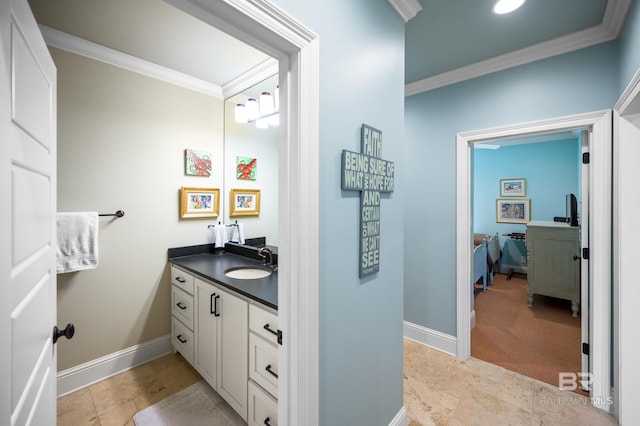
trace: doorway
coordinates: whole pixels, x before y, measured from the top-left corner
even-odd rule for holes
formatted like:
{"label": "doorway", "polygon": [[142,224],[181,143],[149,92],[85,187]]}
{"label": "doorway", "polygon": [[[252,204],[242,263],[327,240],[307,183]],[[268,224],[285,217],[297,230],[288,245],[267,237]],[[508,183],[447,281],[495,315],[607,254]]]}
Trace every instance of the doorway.
{"label": "doorway", "polygon": [[[471,306],[472,313],[471,352],[472,356],[558,387],[559,372],[589,372],[588,357],[582,354],[582,342],[588,343],[588,269],[581,281],[580,240],[580,227],[588,227],[588,179],[582,184],[581,175],[588,175],[588,170],[582,171],[582,147],[588,148],[588,132],[577,129],[571,131],[547,133],[488,141],[474,144],[472,163],[473,207],[472,215],[474,246],[474,271],[486,264],[489,286],[483,287],[481,278],[475,285]],[[528,285],[527,274],[534,264],[525,235],[528,231],[528,222],[549,233],[543,240],[537,240],[536,259],[545,258],[545,266],[537,272],[545,274],[552,261],[554,273],[548,277],[538,277],[538,282],[547,288],[537,290],[531,297],[532,307],[527,305]],[[566,199],[577,198],[576,206],[584,207],[573,226],[561,222],[572,215],[566,211]],[[525,206],[521,217],[501,217],[499,206]],[[482,237],[488,242],[487,262],[478,262],[485,243]],[[584,286],[584,297],[581,297],[580,281]],[[572,306],[572,301],[580,302],[580,306]],[[535,271],[530,275],[535,279]]]}
{"label": "doorway", "polygon": [[532,134],[587,129],[590,136],[589,140],[590,160],[588,202],[590,217],[588,228],[590,251],[590,258],[587,266],[590,286],[591,302],[589,306],[591,373],[594,379],[591,395],[594,406],[609,412],[610,406],[606,404],[610,395],[610,328],[611,252],[610,248],[611,234],[611,110],[597,112],[472,132],[459,133],[457,137],[457,210],[456,229],[457,295],[456,356],[462,360],[470,357],[470,312],[469,305],[471,298],[471,257],[469,251],[472,240],[473,226],[471,218],[472,205],[471,174],[473,144],[490,140],[519,137]]}

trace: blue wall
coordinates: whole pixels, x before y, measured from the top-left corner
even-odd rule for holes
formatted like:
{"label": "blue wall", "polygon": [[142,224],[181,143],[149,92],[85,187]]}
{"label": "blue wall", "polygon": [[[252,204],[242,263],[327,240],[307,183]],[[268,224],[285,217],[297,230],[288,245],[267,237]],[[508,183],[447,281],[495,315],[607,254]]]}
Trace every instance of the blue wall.
{"label": "blue wall", "polygon": [[320,425],[387,425],[403,407],[403,231],[402,218],[404,205],[402,184],[396,183],[393,194],[381,200],[381,253],[380,272],[362,281],[358,276],[359,230],[359,195],[350,191],[341,191],[340,173],[342,149],[360,152],[360,127],[365,123],[382,131],[382,158],[396,163],[395,177],[398,182],[404,172],[403,155],[404,127],[404,23],[386,0],[327,0],[323,1],[275,0],[276,4],[319,36],[320,56],[320,238],[320,291],[319,298],[320,332],[319,374],[320,380]]}
{"label": "blue wall", "polygon": [[455,257],[456,179],[456,159],[455,148],[456,134],[461,132],[569,115],[611,108],[618,98],[618,49],[614,41],[528,64],[409,97],[405,101],[406,162],[408,171],[403,184],[406,195],[405,200],[405,320],[450,335],[456,335],[456,261]]}
{"label": "blue wall", "polygon": [[579,197],[579,171],[580,163],[578,138],[564,140],[506,146],[496,150],[475,150],[473,160],[473,214],[474,232],[489,234],[499,233],[502,244],[506,238],[502,234],[515,232],[524,234],[526,226],[519,224],[496,223],[496,199],[500,198],[499,179],[512,178],[525,178],[526,188],[525,198],[529,198],[531,203],[531,220],[551,221],[556,216],[565,216],[565,194],[572,193]]}
{"label": "blue wall", "polygon": [[640,68],[640,48],[637,46],[640,41],[640,6],[636,0],[632,3],[626,19],[625,25],[619,39],[620,49],[620,86],[619,90],[621,94]]}

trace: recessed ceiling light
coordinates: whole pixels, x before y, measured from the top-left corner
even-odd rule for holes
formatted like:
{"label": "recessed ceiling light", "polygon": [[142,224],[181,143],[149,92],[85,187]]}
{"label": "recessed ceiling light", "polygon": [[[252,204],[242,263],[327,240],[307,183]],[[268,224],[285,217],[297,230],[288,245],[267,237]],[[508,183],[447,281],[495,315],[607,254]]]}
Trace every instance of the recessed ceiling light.
{"label": "recessed ceiling light", "polygon": [[524,4],[525,0],[498,0],[493,8],[493,12],[497,14],[504,14],[509,13],[517,9]]}

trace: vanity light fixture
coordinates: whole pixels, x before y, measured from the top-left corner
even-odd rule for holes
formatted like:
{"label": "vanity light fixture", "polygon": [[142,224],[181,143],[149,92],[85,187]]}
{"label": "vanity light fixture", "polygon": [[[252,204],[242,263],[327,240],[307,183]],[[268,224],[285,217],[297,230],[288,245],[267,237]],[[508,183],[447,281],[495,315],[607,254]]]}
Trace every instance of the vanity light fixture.
{"label": "vanity light fixture", "polygon": [[525,0],[498,0],[495,4],[492,11],[496,14],[506,14],[516,10],[524,4]]}
{"label": "vanity light fixture", "polygon": [[256,127],[264,129],[270,126],[275,126],[279,125],[279,86],[277,86],[272,97],[270,92],[265,91],[260,95],[259,100],[252,97],[248,98],[246,102],[236,104],[234,112],[235,123],[256,123]]}

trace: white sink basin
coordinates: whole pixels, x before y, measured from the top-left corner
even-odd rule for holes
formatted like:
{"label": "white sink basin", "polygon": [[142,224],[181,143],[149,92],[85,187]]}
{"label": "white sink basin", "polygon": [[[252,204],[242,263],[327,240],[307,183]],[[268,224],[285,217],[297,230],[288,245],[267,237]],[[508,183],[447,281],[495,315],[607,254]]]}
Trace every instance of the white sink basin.
{"label": "white sink basin", "polygon": [[271,269],[254,266],[249,266],[245,267],[237,267],[231,268],[225,271],[225,276],[236,279],[258,279],[262,278],[267,277],[273,273]]}

